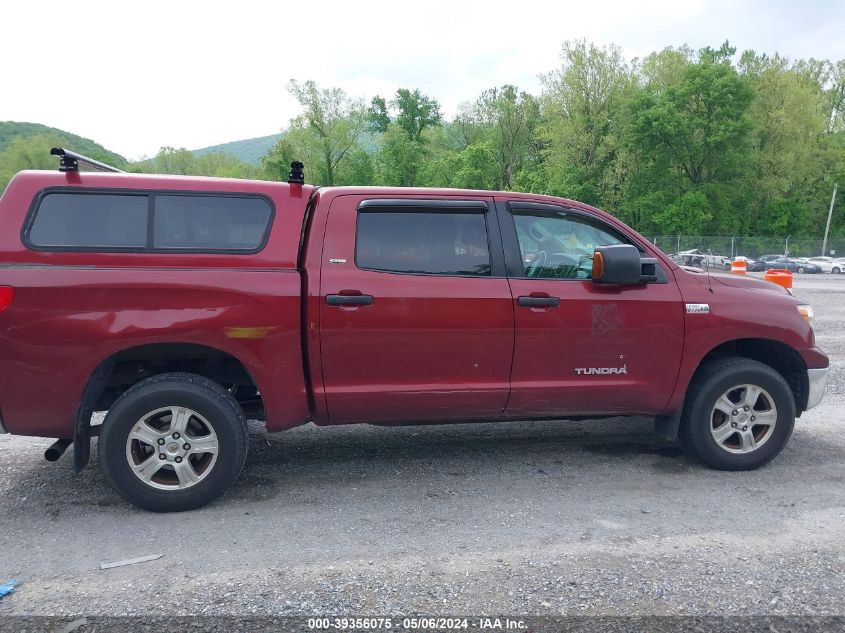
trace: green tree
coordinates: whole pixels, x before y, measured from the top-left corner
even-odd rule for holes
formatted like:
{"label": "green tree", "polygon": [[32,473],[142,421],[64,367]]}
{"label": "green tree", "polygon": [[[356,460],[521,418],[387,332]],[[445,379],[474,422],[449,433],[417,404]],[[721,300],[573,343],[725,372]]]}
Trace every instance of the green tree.
{"label": "green tree", "polygon": [[[750,160],[752,123],[749,112],[754,94],[747,78],[741,77],[727,60],[728,52],[724,47],[718,51],[704,49],[698,62],[689,64],[682,69],[676,83],[654,90],[648,85],[630,102],[631,121],[628,131],[629,150],[637,155],[638,167],[636,181],[630,192],[641,197],[633,204],[654,203],[661,199],[668,203],[677,200],[690,191],[700,189],[707,197],[711,214],[717,221],[713,228],[730,233],[741,229],[744,221],[740,210],[747,205],[746,190],[741,187],[741,174],[748,168]],[[655,196],[655,191],[663,191],[663,196]],[[653,213],[659,213],[661,208],[652,208]],[[683,231],[688,233],[694,229],[689,227]]]}
{"label": "green tree", "polygon": [[141,169],[154,173],[182,175],[188,175],[192,173],[193,155],[190,151],[184,148],[163,147],[155,157],[148,162],[149,167],[145,166]]}
{"label": "green tree", "polygon": [[515,86],[506,85],[501,88],[495,88],[484,91],[475,104],[474,117],[482,129],[487,140],[487,149],[496,165],[496,179],[493,186],[498,189],[512,189],[517,173],[522,169],[537,163],[537,145],[535,141],[535,133],[540,117],[540,111],[538,99],[524,92],[519,92]]}
{"label": "green tree", "polygon": [[686,45],[679,48],[668,47],[660,51],[649,54],[642,61],[638,70],[644,84],[652,94],[659,94],[665,92],[669,87],[677,85],[681,81],[682,75],[687,66],[695,62],[695,55],[693,50]]}
{"label": "green tree", "polygon": [[691,186],[711,182],[735,169],[747,152],[751,128],[748,112],[753,95],[751,88],[730,65],[723,63],[700,62],[685,68],[677,85],[672,86],[663,94],[644,93],[632,104],[633,114],[631,130],[634,144],[685,176]]}
{"label": "green tree", "polygon": [[321,89],[311,80],[301,84],[292,79],[287,87],[303,109],[303,113],[291,121],[289,130],[271,152],[283,152],[287,158],[302,160],[310,172],[312,181],[318,184],[333,185],[337,184],[344,168],[360,145],[367,121],[365,108],[360,101],[352,99],[340,88]]}
{"label": "green tree", "polygon": [[426,158],[426,149],[423,143],[408,137],[407,131],[396,122],[391,122],[381,140],[381,145],[376,159],[377,163],[377,180],[380,184],[396,186],[414,186],[419,184],[418,177],[420,171]]}
{"label": "green tree", "polygon": [[805,211],[799,214],[797,208],[805,209],[806,196],[813,188],[813,179],[824,167],[819,161],[821,156],[820,149],[828,123],[827,103],[823,90],[810,75],[796,71],[784,57],[759,55],[747,50],[740,58],[739,68],[751,83],[755,95],[750,106],[752,163],[745,173],[746,187],[753,192],[745,217],[744,231],[751,231],[760,224],[769,227],[777,234],[786,235],[796,228],[783,213],[791,206],[796,209],[795,217],[805,216]]}
{"label": "green tree", "polygon": [[[380,145],[376,159],[376,179],[381,184],[401,186],[414,186],[422,184],[421,179],[425,166],[431,158],[428,135],[431,130],[440,126],[442,118],[437,101],[425,95],[421,94],[419,90],[399,89],[390,104],[396,114],[394,120],[388,124],[380,138]],[[378,103],[374,106],[379,113],[382,104]],[[380,113],[376,117],[383,122]]]}
{"label": "green tree", "polygon": [[367,110],[367,123],[370,131],[374,133],[385,133],[391,121],[386,101],[383,97],[377,95],[371,99],[371,104]]}
{"label": "green tree", "polygon": [[47,134],[38,134],[30,137],[13,138],[4,150],[0,151],[0,193],[4,190],[11,178],[19,171],[33,169],[58,169],[58,158],[50,155],[50,149],[61,144],[58,136]]}
{"label": "green tree", "polygon": [[563,44],[561,67],[542,77],[544,90],[542,101],[544,121],[539,125],[548,181],[548,192],[566,196],[580,196],[584,201],[596,204],[602,203],[604,191],[610,187],[608,178],[618,157],[621,133],[625,124],[624,105],[632,84],[632,72],[617,46],[599,48],[582,40]]}
{"label": "green tree", "polygon": [[233,178],[256,178],[258,174],[258,170],[255,166],[240,160],[236,157],[224,152],[213,152],[199,156],[194,156],[190,171],[193,175]]}
{"label": "green tree", "polygon": [[689,191],[673,203],[669,205],[662,211],[655,214],[655,220],[658,227],[663,231],[670,234],[683,234],[692,235],[701,234],[708,222],[713,218],[709,210],[709,201],[702,191]]}
{"label": "green tree", "polygon": [[417,89],[412,90],[399,88],[391,105],[397,110],[396,123],[407,134],[408,138],[421,143],[423,132],[428,128],[439,125],[442,120],[442,115],[437,101],[423,94]]}

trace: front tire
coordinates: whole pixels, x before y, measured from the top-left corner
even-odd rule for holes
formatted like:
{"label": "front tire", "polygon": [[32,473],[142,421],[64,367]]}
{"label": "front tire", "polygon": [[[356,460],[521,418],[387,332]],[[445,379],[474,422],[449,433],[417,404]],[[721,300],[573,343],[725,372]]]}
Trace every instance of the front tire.
{"label": "front tire", "polygon": [[144,380],[127,390],[113,405],[106,415],[98,445],[101,467],[107,479],[123,498],[141,508],[156,512],[184,511],[200,507],[220,497],[236,480],[245,462],[248,442],[246,421],[239,405],[222,386],[202,376],[185,373],[166,373]]}
{"label": "front tire", "polygon": [[834,267],[831,272],[833,273],[831,274],[840,274],[841,270],[839,267]]}
{"label": "front tire", "polygon": [[688,393],[680,430],[680,438],[685,447],[702,462],[715,469],[734,471],[756,469],[774,459],[785,446],[792,434],[796,412],[792,391],[782,376],[768,365],[747,358],[734,357],[711,361],[700,368]]}

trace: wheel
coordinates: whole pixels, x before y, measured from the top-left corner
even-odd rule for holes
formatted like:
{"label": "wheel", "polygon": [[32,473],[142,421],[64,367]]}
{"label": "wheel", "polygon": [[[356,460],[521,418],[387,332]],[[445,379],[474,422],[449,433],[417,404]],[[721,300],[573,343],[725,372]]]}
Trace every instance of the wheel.
{"label": "wheel", "polygon": [[804,267],[799,266],[797,270],[798,273],[802,273],[802,275],[805,271]]}
{"label": "wheel", "polygon": [[144,509],[159,512],[183,511],[201,507],[222,495],[236,480],[245,462],[248,443],[247,425],[242,410],[229,392],[220,385],[202,376],[185,373],[168,373],[152,377],[136,384],[118,398],[106,415],[98,445],[101,466],[107,479],[124,499]]}
{"label": "wheel", "polygon": [[700,368],[688,393],[680,430],[680,437],[685,447],[708,466],[721,470],[748,470],[757,468],[767,463],[780,453],[792,434],[796,412],[792,391],[782,376],[768,365],[747,358],[734,357],[711,361]]}
{"label": "wheel", "polygon": [[841,271],[839,267],[833,267],[831,272],[833,273],[831,274],[840,274]]}

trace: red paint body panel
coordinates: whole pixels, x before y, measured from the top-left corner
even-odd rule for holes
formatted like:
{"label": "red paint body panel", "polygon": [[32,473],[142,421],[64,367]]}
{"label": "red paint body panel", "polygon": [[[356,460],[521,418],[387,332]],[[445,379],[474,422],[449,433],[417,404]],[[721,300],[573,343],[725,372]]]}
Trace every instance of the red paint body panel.
{"label": "red paint body panel", "polygon": [[[674,387],[683,348],[683,307],[676,283],[603,287],[589,281],[546,279],[511,279],[514,296],[541,292],[561,299],[560,307],[540,308],[516,307],[516,346],[512,376],[512,393],[506,413],[510,417],[625,413],[654,414],[663,411]],[[579,374],[576,369],[590,367],[624,369],[624,374],[598,375]]]}
{"label": "red paint body panel", "polygon": [[[700,361],[709,351],[726,342],[742,339],[768,339],[781,342],[795,349],[801,356],[808,368],[828,367],[828,357],[816,347],[813,330],[798,313],[796,307],[804,303],[800,298],[792,296],[775,284],[752,278],[695,272],[680,268],[674,271],[685,303],[709,303],[710,315],[687,314],[684,352],[677,383],[668,407],[672,409],[680,404],[692,377]],[[726,278],[731,286],[719,281]]]}
{"label": "red paint body panel", "polygon": [[[0,202],[0,284],[15,288],[12,305],[0,315],[0,416],[8,432],[69,438],[84,387],[97,365],[116,352],[151,343],[195,343],[218,349],[240,360],[258,385],[265,406],[268,430],[283,430],[310,418],[319,423],[436,421],[624,413],[666,414],[678,406],[702,357],[719,344],[741,338],[769,338],[796,348],[808,367],[826,367],[828,359],[815,346],[812,332],[794,308],[801,301],[761,282],[726,280],[685,271],[612,216],[582,204],[538,195],[472,191],[380,188],[314,188],[283,183],[201,178],[92,173],[22,172],[12,180]],[[479,200],[491,202],[517,200],[563,204],[585,211],[618,229],[660,261],[669,283],[606,289],[585,281],[528,279],[504,276],[458,277],[399,274],[359,270],[354,261],[356,209],[360,200],[380,197]],[[276,214],[266,247],[254,254],[35,252],[22,245],[20,230],[37,192],[55,186],[263,194],[273,200]],[[357,290],[375,297],[373,305],[350,309],[325,304],[325,295]],[[517,296],[541,291],[561,298],[560,307],[540,310],[518,307]],[[577,375],[578,367],[622,367],[626,375]],[[709,303],[710,315],[685,315],[684,303]],[[244,329],[259,335],[238,336]]]}
{"label": "red paint body panel", "polygon": [[[363,195],[333,197],[324,241],[320,297],[355,290],[375,297],[373,305],[348,308],[320,304],[321,363],[329,423],[492,418],[501,416],[508,398],[514,327],[512,300],[507,279],[495,278],[400,274],[357,269],[355,262],[356,209]],[[329,263],[330,259],[343,259],[345,263]],[[476,195],[469,199],[490,201]]]}
{"label": "red paint body panel", "polygon": [[[71,428],[83,387],[97,365],[116,352],[151,343],[195,343],[219,349],[241,360],[262,391],[269,427],[285,425],[277,423],[308,416],[301,358],[299,310],[300,282],[295,271],[237,271],[222,269],[191,269],[53,268],[47,275],[42,267],[0,269],[1,282],[16,287],[14,306],[2,316],[3,327],[0,338],[4,361],[0,364],[0,400],[4,422],[8,431],[58,437]],[[245,327],[264,333],[260,338],[236,338]]]}

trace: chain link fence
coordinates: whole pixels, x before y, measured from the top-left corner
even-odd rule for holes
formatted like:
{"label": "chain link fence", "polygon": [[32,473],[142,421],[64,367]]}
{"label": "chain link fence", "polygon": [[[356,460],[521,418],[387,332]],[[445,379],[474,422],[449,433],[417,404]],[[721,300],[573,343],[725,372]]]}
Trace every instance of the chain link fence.
{"label": "chain link fence", "polygon": [[827,253],[822,253],[822,239],[795,238],[742,236],[696,236],[686,235],[652,236],[646,235],[650,241],[667,254],[674,254],[684,251],[697,249],[705,253],[711,253],[731,257],[739,255],[754,258],[769,254],[784,254],[797,257],[807,257],[825,255],[836,257],[845,257],[845,237],[829,238],[827,244]]}

